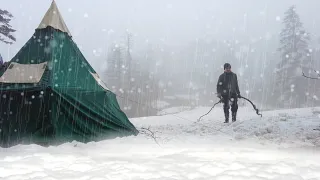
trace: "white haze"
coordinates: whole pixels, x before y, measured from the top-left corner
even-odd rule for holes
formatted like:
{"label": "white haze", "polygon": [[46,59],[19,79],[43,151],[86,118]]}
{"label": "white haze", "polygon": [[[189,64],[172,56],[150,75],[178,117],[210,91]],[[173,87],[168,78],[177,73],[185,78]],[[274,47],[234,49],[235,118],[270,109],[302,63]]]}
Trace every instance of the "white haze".
{"label": "white haze", "polygon": [[[106,46],[115,41],[119,41],[121,37],[125,36],[127,30],[135,34],[134,41],[134,50],[145,49],[147,39],[152,44],[165,44],[171,46],[184,46],[197,38],[202,38],[207,35],[214,39],[229,40],[235,38],[247,40],[254,38],[265,37],[267,33],[276,36],[281,28],[281,22],[277,21],[277,17],[283,17],[283,13],[290,6],[295,4],[303,22],[307,30],[316,36],[320,29],[320,17],[316,16],[320,2],[316,0],[300,1],[302,0],[280,0],[282,1],[254,0],[205,0],[201,1],[185,0],[178,0],[172,1],[166,0],[160,1],[138,0],[133,1],[127,0],[111,1],[113,0],[97,0],[93,1],[79,0],[56,0],[58,6],[72,34],[74,39],[82,48],[82,52],[95,67],[98,67],[103,58],[94,56],[93,51],[101,49],[105,54]],[[1,8],[6,9],[14,15],[14,19],[12,25],[17,31],[15,34],[17,38],[17,42],[12,45],[0,44],[0,52],[7,60],[13,56],[33,34],[34,30],[39,24],[43,16],[50,4],[52,0],[38,0],[24,1],[20,0],[8,1],[1,2]]]}
{"label": "white haze", "polygon": [[[283,0],[279,1],[259,0],[209,0],[195,1],[191,0],[161,1],[137,0],[133,1],[127,0],[97,0],[93,1],[81,0],[56,0],[59,9],[75,41],[88,61],[112,90],[117,94],[122,94],[128,91],[138,90],[136,95],[131,95],[131,99],[136,100],[150,97],[144,92],[142,97],[137,93],[150,91],[152,98],[150,103],[154,106],[159,103],[166,104],[170,107],[181,106],[189,106],[210,105],[217,100],[214,94],[217,79],[222,70],[221,66],[226,62],[231,62],[234,72],[239,75],[241,94],[251,98],[263,108],[268,108],[267,101],[275,88],[273,72],[276,64],[280,61],[280,53],[276,51],[279,46],[279,33],[283,27],[284,12],[292,5],[296,5],[296,9],[307,32],[311,33],[310,48],[319,48],[320,17],[316,16],[320,2],[316,0],[303,1],[299,0]],[[17,41],[12,45],[6,45],[0,42],[0,52],[6,61],[10,60],[32,35],[50,5],[51,0],[9,1],[2,1],[1,8],[6,9],[14,15],[12,23],[13,28],[17,30],[15,34]],[[111,77],[106,71],[110,50],[116,43],[126,48],[126,37],[128,32],[132,34],[132,58],[133,70],[141,74],[141,69],[148,72],[144,76],[149,77],[149,81],[145,84],[136,84],[131,87],[126,87],[112,83],[108,78]],[[133,114],[128,112],[135,104],[127,104],[119,99],[121,107],[130,117],[150,115],[154,115],[158,112]],[[316,103],[310,101],[309,106],[317,105],[319,94],[315,93],[316,82],[312,81],[314,88],[304,93],[315,99]],[[152,107],[147,100],[140,101],[149,105],[145,108]],[[315,60],[314,64],[320,67],[320,63]],[[131,77],[132,82],[139,77]],[[126,68],[126,63],[119,66]],[[168,103],[168,97],[173,101]],[[173,98],[184,99],[179,101]],[[190,99],[196,99],[192,103]]]}

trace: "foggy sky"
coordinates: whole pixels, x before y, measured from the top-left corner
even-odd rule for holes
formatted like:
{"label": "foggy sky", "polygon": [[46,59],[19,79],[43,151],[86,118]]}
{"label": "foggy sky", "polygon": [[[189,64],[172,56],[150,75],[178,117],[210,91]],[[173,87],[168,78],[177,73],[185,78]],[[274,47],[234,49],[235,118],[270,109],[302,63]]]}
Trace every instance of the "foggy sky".
{"label": "foggy sky", "polygon": [[[94,53],[94,50],[98,51],[100,50],[105,51],[108,45],[113,42],[118,41],[125,36],[127,30],[134,34],[134,49],[144,49],[147,45],[146,40],[152,44],[162,43],[168,45],[182,46],[197,38],[203,38],[207,36],[220,40],[246,37],[247,38],[255,38],[264,37],[267,33],[272,35],[277,36],[282,27],[281,23],[284,12],[294,3],[297,7],[297,11],[307,31],[311,33],[317,37],[320,30],[320,17],[317,16],[320,5],[320,0],[216,0],[203,0],[199,1],[193,0],[114,0],[55,0],[65,21],[72,34],[75,41],[81,48],[83,53],[89,62],[95,67],[99,67],[103,57]],[[1,8],[9,11],[14,15],[14,19],[11,24],[17,31],[15,34],[17,41],[12,45],[6,45],[0,42],[0,52],[6,61],[10,60],[13,56],[27,41],[33,34],[51,3],[51,0],[1,0]],[[277,22],[277,17],[282,19]]]}

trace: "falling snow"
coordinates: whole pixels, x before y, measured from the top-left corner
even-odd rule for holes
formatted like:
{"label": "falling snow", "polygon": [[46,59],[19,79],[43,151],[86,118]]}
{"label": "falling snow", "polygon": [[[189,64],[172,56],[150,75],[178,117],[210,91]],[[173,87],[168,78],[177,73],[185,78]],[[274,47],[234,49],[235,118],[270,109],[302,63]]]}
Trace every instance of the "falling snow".
{"label": "falling snow", "polygon": [[[101,159],[101,152],[92,146],[101,146],[100,142],[84,144],[76,143],[83,148],[97,151],[95,157],[89,155],[89,161],[81,162],[81,152],[70,151],[71,156],[62,157],[59,169],[54,161],[41,163],[56,168],[46,168],[60,171],[67,179],[68,169],[84,179],[94,179],[93,173],[105,171],[103,179],[124,179],[125,174],[145,179],[250,179],[252,175],[257,179],[319,179],[318,167],[311,157],[302,167],[294,165],[298,160],[295,155],[279,160],[269,157],[252,147],[250,155],[226,148],[227,141],[233,147],[250,137],[253,144],[266,145],[261,140],[267,140],[275,146],[285,142],[285,146],[306,144],[315,146],[320,144],[318,128],[319,113],[316,109],[320,104],[319,82],[320,78],[318,23],[313,17],[318,6],[302,1],[291,10],[287,3],[272,3],[264,4],[259,1],[245,2],[241,6],[229,6],[230,2],[221,1],[215,6],[207,2],[197,1],[190,10],[188,2],[182,3],[174,2],[148,6],[144,3],[133,3],[126,6],[116,1],[111,5],[105,2],[91,2],[85,11],[76,3],[71,7],[69,3],[56,2],[61,9],[52,13],[56,16],[60,12],[72,35],[58,31],[47,32],[40,29],[34,30],[39,26],[45,28],[50,24],[38,22],[45,11],[44,4],[33,5],[20,1],[15,11],[11,1],[3,1],[2,8],[12,11],[14,18],[12,26],[16,31],[14,35],[17,40],[9,45],[0,42],[0,53],[5,62],[16,62],[22,64],[34,64],[47,61],[47,66],[40,82],[5,84],[0,86],[1,101],[13,103],[21,98],[21,107],[25,106],[29,109],[50,96],[55,96],[49,91],[60,89],[64,92],[79,82],[82,90],[92,92],[90,85],[92,76],[80,73],[96,72],[100,77],[95,81],[100,85],[105,82],[106,92],[115,94],[121,111],[138,127],[145,125],[159,131],[161,137],[168,136],[173,141],[204,142],[212,145],[220,138],[224,138],[219,145],[223,152],[206,148],[200,154],[196,148],[185,152],[176,146],[173,152],[168,154],[152,151],[145,145],[144,150],[132,145],[135,155],[123,161],[138,163],[151,158],[149,166],[136,168],[132,163],[126,167],[122,161],[121,150],[115,154],[111,148],[106,149],[115,159],[110,158],[110,168],[114,165],[124,167],[123,176],[115,174],[118,170],[107,171],[106,164],[90,161],[95,159]],[[214,113],[204,118],[204,122],[211,128],[202,127],[198,124],[187,124],[207,112],[219,100],[216,96],[217,87],[227,83],[218,81],[219,76],[224,73],[223,63],[231,63],[233,73],[237,74],[240,91],[264,114],[270,114],[261,118],[244,99],[238,99],[240,120],[225,127],[221,124],[225,117],[220,103],[213,109]],[[22,168],[27,175],[9,177],[14,173],[19,171],[15,167],[32,160],[37,164],[38,160],[62,156],[68,153],[72,145],[67,144],[47,149],[30,146],[18,146],[19,153],[3,159],[0,177],[9,179],[46,178],[59,179],[59,177],[43,168]],[[5,129],[1,125],[4,118],[16,116],[18,112],[9,106],[0,108],[0,140]],[[144,144],[143,134],[137,137],[121,138],[104,142],[106,146],[120,142]],[[302,26],[288,29],[288,12],[299,15]],[[28,70],[20,69],[14,76],[32,81],[39,77]],[[9,79],[4,75],[16,67],[2,66],[0,73],[2,82]],[[292,50],[292,37],[311,40],[299,44]],[[204,154],[216,154],[223,160],[238,159],[232,164],[220,163],[219,159]],[[23,86],[23,90],[15,91],[17,98],[7,91]],[[17,134],[21,127],[11,127],[10,133]],[[177,174],[179,168],[188,172],[198,171],[193,173]],[[138,171],[149,172],[150,177],[140,175]],[[201,162],[212,162],[219,165],[216,167]],[[308,110],[308,118],[299,114]],[[219,11],[219,7],[227,7],[228,11]],[[157,158],[146,157],[152,152]],[[267,161],[258,162],[257,157],[262,158]],[[263,146],[260,150],[271,148],[271,146]],[[179,119],[178,126],[172,117]],[[232,0],[232,4],[237,4],[236,0]],[[29,89],[38,89],[30,93]],[[277,114],[281,110],[285,115]],[[199,164],[190,164],[194,160]],[[229,91],[223,88],[225,94]],[[168,114],[161,119],[162,114]],[[70,77],[78,78],[73,81]],[[246,116],[249,112],[254,115]]]}

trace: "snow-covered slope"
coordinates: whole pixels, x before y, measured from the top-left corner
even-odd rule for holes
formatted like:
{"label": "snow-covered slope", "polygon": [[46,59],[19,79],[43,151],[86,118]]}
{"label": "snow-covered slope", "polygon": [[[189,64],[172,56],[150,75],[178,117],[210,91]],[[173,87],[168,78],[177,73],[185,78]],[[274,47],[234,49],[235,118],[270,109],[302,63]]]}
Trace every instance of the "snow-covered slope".
{"label": "snow-covered slope", "polygon": [[234,123],[226,124],[223,123],[224,117],[221,107],[217,107],[208,115],[204,117],[198,123],[197,121],[201,115],[206,114],[210,108],[200,108],[185,112],[163,116],[133,119],[131,120],[137,127],[147,127],[151,126],[151,130],[156,130],[161,132],[157,133],[163,138],[170,139],[177,141],[177,136],[184,142],[191,138],[204,139],[210,143],[215,141],[220,138],[230,141],[240,140],[253,141],[261,144],[282,145],[278,147],[320,146],[320,108],[290,109],[291,110],[271,111],[263,112],[263,117],[256,115],[254,110],[250,107],[240,108],[238,115],[238,121]]}
{"label": "snow-covered slope", "polygon": [[263,112],[263,118],[258,117],[251,108],[239,108],[239,121],[232,124],[223,124],[223,113],[220,107],[216,108],[200,122],[196,122],[199,117],[207,112],[210,108],[204,107],[193,110],[171,115],[131,119],[138,129],[147,128],[154,132],[160,145],[156,144],[154,139],[145,134],[134,136],[85,144],[74,142],[55,147],[44,148],[36,145],[18,146],[7,149],[0,149],[0,179],[31,179],[48,180],[59,179],[95,180],[110,179],[114,180],[147,179],[159,180],[186,179],[205,180],[209,179],[226,180],[232,179],[241,180],[288,180],[315,180],[320,179],[320,125],[319,110],[316,108]]}

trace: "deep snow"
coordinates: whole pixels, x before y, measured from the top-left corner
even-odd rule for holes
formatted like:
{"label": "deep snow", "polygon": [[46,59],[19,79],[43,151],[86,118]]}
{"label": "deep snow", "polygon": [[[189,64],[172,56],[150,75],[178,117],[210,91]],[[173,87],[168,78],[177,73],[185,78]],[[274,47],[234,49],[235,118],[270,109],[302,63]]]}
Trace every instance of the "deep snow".
{"label": "deep snow", "polygon": [[197,119],[208,111],[210,107],[202,107],[197,109],[170,115],[130,119],[138,129],[150,127],[157,137],[159,145],[151,138],[145,134],[134,136],[84,144],[77,142],[67,143],[57,147],[44,148],[36,145],[18,146],[7,149],[0,149],[0,178],[7,179],[17,179],[21,180],[28,179],[50,180],[57,179],[97,180],[108,179],[116,180],[145,179],[188,179],[205,180],[209,179],[226,180],[233,179],[244,180],[299,180],[303,179],[312,180],[320,179],[320,119],[320,108],[310,108],[263,112],[262,118],[256,115],[252,108],[239,108],[238,122],[227,124],[223,123],[223,113],[221,107],[217,107],[207,116],[197,123]]}

